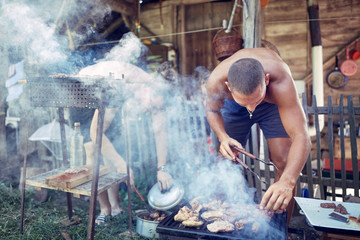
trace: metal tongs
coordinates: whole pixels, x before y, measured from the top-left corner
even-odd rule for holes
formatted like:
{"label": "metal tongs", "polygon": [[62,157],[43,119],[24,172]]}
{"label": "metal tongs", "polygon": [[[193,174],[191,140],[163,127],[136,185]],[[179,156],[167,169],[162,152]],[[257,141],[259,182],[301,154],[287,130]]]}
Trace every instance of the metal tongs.
{"label": "metal tongs", "polygon": [[[235,156],[235,159],[237,163],[241,164],[241,165],[255,176],[259,179],[258,180],[267,185],[269,185],[269,184],[266,180],[262,180],[260,176],[250,168],[237,156]],[[244,155],[245,155],[253,159],[263,162],[265,164],[274,166],[276,169],[276,167],[273,163],[269,162],[265,162],[264,160],[259,159],[255,156],[253,154],[249,153],[246,151],[235,146],[230,146],[233,148],[238,151]]]}
{"label": "metal tongs", "polygon": [[273,166],[276,169],[278,169],[275,164],[274,164],[271,162],[266,161],[258,158],[254,155],[240,148],[235,146],[230,146],[233,148],[244,155],[245,155],[251,158],[252,159],[259,161],[267,165]]}

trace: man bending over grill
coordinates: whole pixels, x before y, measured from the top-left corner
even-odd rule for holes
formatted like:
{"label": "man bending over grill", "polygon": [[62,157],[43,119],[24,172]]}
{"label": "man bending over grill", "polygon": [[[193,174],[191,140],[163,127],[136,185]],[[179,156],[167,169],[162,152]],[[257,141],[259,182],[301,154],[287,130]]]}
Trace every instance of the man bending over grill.
{"label": "man bending over grill", "polygon": [[220,143],[219,152],[226,158],[235,160],[235,154],[232,145],[241,148],[246,144],[252,124],[258,123],[263,132],[269,147],[271,159],[278,169],[275,178],[275,183],[270,186],[263,196],[260,207],[270,210],[288,210],[288,221],[291,216],[294,203],[293,197],[296,190],[296,181],[305,163],[311,148],[311,143],[307,128],[306,118],[300,103],[293,79],[289,68],[279,55],[271,50],[263,48],[249,48],[240,50],[220,63],[211,74],[207,83],[207,94],[206,113],[209,124],[217,136]]}

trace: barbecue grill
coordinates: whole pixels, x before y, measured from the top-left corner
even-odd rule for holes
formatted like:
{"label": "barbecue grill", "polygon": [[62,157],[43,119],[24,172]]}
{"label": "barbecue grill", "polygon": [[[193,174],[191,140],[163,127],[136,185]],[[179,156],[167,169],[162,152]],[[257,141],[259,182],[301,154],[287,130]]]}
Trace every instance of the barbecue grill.
{"label": "barbecue grill", "polygon": [[124,99],[124,86],[129,84],[123,79],[115,79],[110,76],[106,78],[104,77],[79,77],[64,75],[56,76],[39,77],[33,76],[26,78],[30,89],[30,98],[32,106],[37,107],[43,107],[86,108],[99,108],[100,104],[118,106],[120,101]]}
{"label": "barbecue grill", "polygon": [[[96,201],[96,197],[98,193],[99,167],[102,136],[105,107],[117,107],[126,99],[125,88],[131,83],[121,79],[116,79],[111,75],[108,77],[80,77],[60,74],[51,76],[29,76],[26,81],[31,105],[33,107],[54,107],[58,108],[60,127],[62,148],[64,165],[68,167],[64,122],[64,108],[96,108],[99,110],[98,123],[96,142],[97,156],[94,160],[93,176],[91,186],[91,193],[88,228],[88,239],[94,239]],[[23,181],[22,201],[21,210],[21,220],[20,233],[22,234],[23,230],[25,189],[25,181]],[[68,214],[68,218],[71,222],[72,216],[72,212],[71,193],[67,192]],[[24,170],[22,174],[22,179],[25,179],[26,171],[26,157],[24,160]],[[131,207],[129,202],[129,219],[131,219]],[[130,232],[132,227],[130,222],[129,226]]]}
{"label": "barbecue grill", "polygon": [[206,222],[200,227],[196,228],[191,227],[187,227],[178,222],[174,220],[174,216],[176,215],[178,211],[174,211],[171,215],[162,220],[158,225],[156,229],[157,233],[159,233],[159,240],[165,240],[208,239],[214,239],[218,240],[227,239],[274,239],[278,240],[287,239],[287,213],[285,212],[281,214],[274,214],[269,222],[269,227],[268,229],[260,227],[258,232],[253,232],[250,225],[245,225],[244,229],[238,230],[231,232],[217,233],[213,233],[207,230],[207,226],[208,222]]}

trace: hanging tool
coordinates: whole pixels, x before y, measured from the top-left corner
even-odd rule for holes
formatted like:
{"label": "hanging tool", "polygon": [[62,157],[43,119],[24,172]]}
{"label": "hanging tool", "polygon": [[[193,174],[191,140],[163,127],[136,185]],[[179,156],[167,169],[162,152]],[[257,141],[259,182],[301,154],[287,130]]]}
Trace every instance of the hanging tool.
{"label": "hanging tool", "polygon": [[230,33],[231,31],[231,30],[233,23],[234,17],[236,10],[237,7],[242,7],[242,5],[240,4],[238,4],[238,0],[235,0],[234,4],[230,18],[228,26],[226,30],[225,29],[225,33]]}

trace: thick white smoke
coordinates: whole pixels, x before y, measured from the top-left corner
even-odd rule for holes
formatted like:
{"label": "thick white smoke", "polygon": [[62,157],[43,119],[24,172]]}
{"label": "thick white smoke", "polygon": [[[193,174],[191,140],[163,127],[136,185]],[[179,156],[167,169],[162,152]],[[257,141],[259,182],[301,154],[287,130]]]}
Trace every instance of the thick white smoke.
{"label": "thick white smoke", "polygon": [[107,61],[115,61],[133,63],[137,63],[141,58],[146,57],[145,54],[146,56],[148,50],[146,46],[142,43],[140,39],[136,37],[134,33],[130,32],[125,34],[124,34],[120,41],[119,40],[119,44],[112,48],[110,52],[106,54],[105,55],[104,60]]}
{"label": "thick white smoke", "polygon": [[76,45],[81,43],[85,38],[94,33],[94,29],[90,23],[84,22],[81,26],[84,30],[80,33],[76,33],[73,29],[77,26],[77,22],[72,22],[73,16],[79,16],[91,14],[91,18],[95,20],[103,19],[111,13],[111,9],[105,5],[97,6],[97,1],[93,1],[89,3],[81,1],[57,0],[53,1],[49,0],[36,1],[26,0],[19,0],[15,1],[3,1],[0,5],[0,23],[1,43],[4,46],[8,46],[22,49],[28,63],[36,65],[40,68],[53,64],[66,64],[66,61],[71,53],[71,45]]}
{"label": "thick white smoke", "polygon": [[[184,93],[193,94],[195,99],[200,98],[202,93],[200,84],[193,84],[200,78],[206,79],[209,73],[204,68],[196,68],[196,76],[181,76],[177,74],[172,74],[178,80],[170,82],[160,75],[155,73],[150,73],[153,77],[152,91],[158,95],[162,95],[168,116],[167,123],[168,139],[170,165],[174,178],[186,179],[190,186],[191,192],[187,192],[189,198],[198,195],[213,195],[219,192],[219,188],[230,199],[242,199],[246,202],[252,201],[252,193],[248,190],[240,169],[225,163],[216,165],[211,164],[206,143],[205,120],[205,113],[201,102],[189,102]],[[71,17],[89,10],[88,5],[82,1],[67,1],[64,7],[62,1],[28,1],[24,0],[1,4],[0,25],[0,30],[5,37],[3,44],[11,46],[21,46],[27,54],[26,59],[31,64],[36,65],[40,68],[47,65],[69,64],[65,62],[71,53],[69,47],[69,38],[68,34],[59,35],[59,26],[65,26],[66,19],[70,21]],[[148,50],[133,33],[127,33],[103,58],[97,61],[99,69],[92,71],[106,77],[108,73],[113,72],[109,66],[103,67],[107,63],[121,62],[125,63],[124,72],[124,78],[131,81],[146,73],[140,68],[146,70],[146,57]],[[138,141],[139,149],[145,149],[144,146],[148,147],[149,151],[154,151],[154,140],[149,141],[149,136],[143,136],[145,128],[137,127],[129,131],[138,139],[146,139],[146,141]],[[106,6],[96,7],[96,1],[92,1],[94,5],[91,9],[91,14],[95,21],[103,19],[112,11]],[[91,25],[83,26],[83,36],[75,33],[70,30],[75,45],[87,36],[92,34],[94,30]],[[133,94],[143,101],[142,96],[147,96],[149,88],[138,88]],[[139,67],[139,71],[133,71],[125,66],[130,63]],[[122,68],[117,67],[116,77],[121,78]],[[196,175],[188,169],[196,169]],[[180,87],[187,90],[181,92]],[[214,183],[219,185],[214,189]]]}
{"label": "thick white smoke", "polygon": [[7,42],[9,46],[23,46],[32,57],[32,61],[34,61],[38,64],[54,63],[60,61],[64,61],[67,57],[64,51],[65,49],[60,45],[61,39],[54,34],[54,29],[48,23],[48,16],[44,15],[40,16],[37,9],[21,3],[15,2],[5,5],[1,8],[0,23],[0,29],[7,35],[2,40]]}

